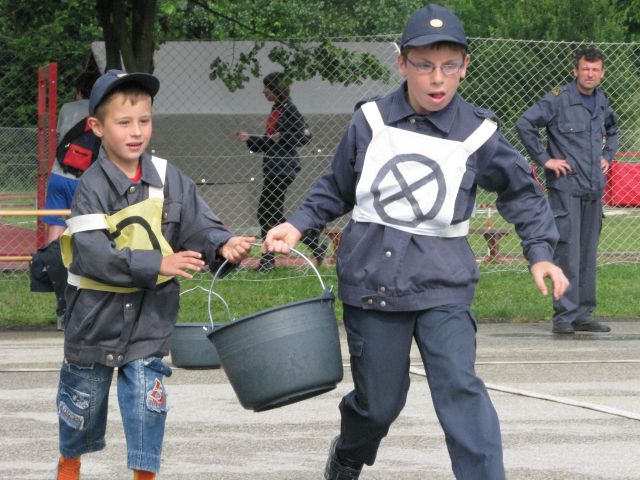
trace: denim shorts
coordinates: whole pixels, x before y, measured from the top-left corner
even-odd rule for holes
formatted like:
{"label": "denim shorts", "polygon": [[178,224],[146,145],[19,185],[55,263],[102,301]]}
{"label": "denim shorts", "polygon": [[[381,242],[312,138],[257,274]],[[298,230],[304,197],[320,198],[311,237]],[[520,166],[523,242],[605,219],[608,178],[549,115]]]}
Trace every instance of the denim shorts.
{"label": "denim shorts", "polygon": [[[117,393],[126,439],[128,455],[127,464],[130,469],[144,470],[154,472],[159,472],[167,409],[167,394],[163,380],[172,374],[171,370],[158,356],[131,361],[118,369],[117,382]],[[114,368],[99,364],[81,366],[69,363],[65,360],[61,368],[57,399],[60,454],[69,458],[75,458],[85,453],[101,450],[106,447],[105,436],[106,431],[109,394]]]}

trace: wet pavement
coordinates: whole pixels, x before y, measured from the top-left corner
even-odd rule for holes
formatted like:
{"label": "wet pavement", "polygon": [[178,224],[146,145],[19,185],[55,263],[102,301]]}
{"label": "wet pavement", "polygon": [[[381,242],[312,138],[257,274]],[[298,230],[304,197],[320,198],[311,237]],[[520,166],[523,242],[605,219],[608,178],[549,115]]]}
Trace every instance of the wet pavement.
{"label": "wet pavement", "polygon": [[[640,479],[640,321],[610,321],[611,334],[551,335],[549,324],[480,324],[478,334],[477,371],[487,385],[501,421],[506,469],[508,479],[542,480]],[[176,368],[167,382],[170,406],[160,480],[204,479],[243,480],[321,479],[329,443],[339,430],[339,399],[352,388],[348,366],[343,380],[335,390],[311,399],[270,411],[258,413],[242,409],[222,369],[193,370]],[[57,420],[55,412],[55,397],[62,350],[61,332],[4,332],[0,332],[0,479],[51,479],[57,455]],[[382,444],[375,466],[364,468],[361,480],[453,479],[443,436],[431,403],[418,353],[414,348],[412,355],[412,382],[407,405]],[[82,480],[127,479],[133,477],[126,467],[126,451],[114,384],[112,388],[106,450],[83,457]],[[344,333],[341,329],[343,361],[348,361]]]}

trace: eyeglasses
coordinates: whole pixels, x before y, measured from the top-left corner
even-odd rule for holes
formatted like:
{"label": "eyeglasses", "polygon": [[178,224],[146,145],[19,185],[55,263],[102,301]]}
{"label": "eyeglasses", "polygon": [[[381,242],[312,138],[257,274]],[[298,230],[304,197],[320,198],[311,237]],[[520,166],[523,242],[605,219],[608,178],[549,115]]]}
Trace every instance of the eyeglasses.
{"label": "eyeglasses", "polygon": [[440,66],[436,66],[430,63],[417,63],[405,56],[406,61],[414,67],[419,73],[424,74],[432,74],[438,67],[444,75],[449,77],[455,75],[461,70],[465,63],[457,64],[444,64]]}

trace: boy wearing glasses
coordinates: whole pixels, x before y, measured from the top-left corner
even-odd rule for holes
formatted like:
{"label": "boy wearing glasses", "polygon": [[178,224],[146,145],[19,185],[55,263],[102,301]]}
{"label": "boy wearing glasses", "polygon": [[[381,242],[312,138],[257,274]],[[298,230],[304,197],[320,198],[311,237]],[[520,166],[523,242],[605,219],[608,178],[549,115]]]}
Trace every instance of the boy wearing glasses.
{"label": "boy wearing glasses", "polygon": [[364,464],[373,465],[379,445],[403,407],[408,393],[410,350],[414,338],[421,353],[434,406],[445,435],[454,473],[457,478],[497,480],[505,479],[499,422],[485,387],[474,371],[476,321],[470,308],[479,276],[476,259],[466,239],[478,185],[498,194],[497,207],[502,215],[516,226],[537,287],[546,295],[545,277],[552,280],[554,298],[561,297],[568,283],[561,270],[551,262],[558,235],[551,212],[528,164],[501,135],[491,113],[469,104],[456,93],[470,60],[464,29],[453,12],[433,3],[413,13],[403,32],[398,67],[406,81],[398,90],[357,110],[336,152],[331,172],[321,177],[299,209],[287,221],[268,232],[263,249],[286,253],[307,231],[320,231],[328,222],[351,211],[352,220],[343,232],[337,267],[355,390],[341,399],[341,434],[333,440],[324,474],[326,480],[357,479]]}

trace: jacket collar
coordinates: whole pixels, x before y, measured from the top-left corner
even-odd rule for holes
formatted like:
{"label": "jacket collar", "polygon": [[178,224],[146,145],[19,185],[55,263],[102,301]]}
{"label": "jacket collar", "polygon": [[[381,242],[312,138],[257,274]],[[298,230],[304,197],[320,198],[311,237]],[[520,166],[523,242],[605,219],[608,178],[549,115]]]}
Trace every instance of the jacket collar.
{"label": "jacket collar", "polygon": [[[105,150],[101,146],[98,160],[101,167],[113,185],[119,195],[124,195],[133,182],[110,160],[106,154]],[[144,151],[140,157],[140,161],[142,172],[141,181],[155,187],[162,188],[163,184],[151,160],[151,155]]]}

